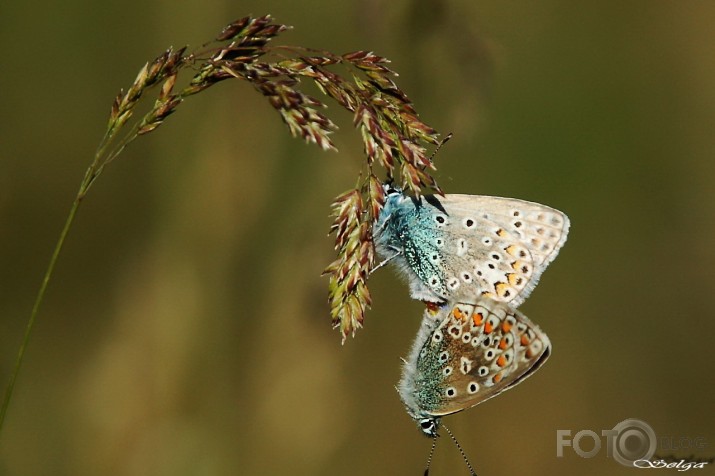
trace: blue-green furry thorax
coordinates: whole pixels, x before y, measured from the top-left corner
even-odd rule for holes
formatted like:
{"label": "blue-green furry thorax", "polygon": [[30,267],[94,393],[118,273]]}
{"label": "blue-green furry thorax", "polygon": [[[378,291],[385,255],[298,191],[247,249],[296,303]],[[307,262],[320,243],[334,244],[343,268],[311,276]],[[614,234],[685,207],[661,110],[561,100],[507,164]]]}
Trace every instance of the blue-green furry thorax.
{"label": "blue-green furry thorax", "polygon": [[438,265],[444,260],[441,246],[444,242],[441,230],[435,226],[435,219],[438,209],[432,202],[439,203],[435,197],[423,197],[419,200],[405,195],[400,190],[390,189],[384,206],[374,225],[373,234],[377,252],[384,259],[388,259],[407,279],[413,293],[428,301],[441,301],[447,293],[443,268]]}

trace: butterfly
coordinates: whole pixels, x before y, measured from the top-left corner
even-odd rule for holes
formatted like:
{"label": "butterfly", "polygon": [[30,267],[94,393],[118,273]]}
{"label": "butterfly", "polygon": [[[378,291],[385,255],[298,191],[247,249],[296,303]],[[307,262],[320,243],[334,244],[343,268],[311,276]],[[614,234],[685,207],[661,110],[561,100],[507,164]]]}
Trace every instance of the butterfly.
{"label": "butterfly", "polygon": [[539,204],[516,199],[473,195],[448,194],[443,197],[425,195],[418,199],[406,195],[398,188],[385,184],[386,201],[373,226],[373,237],[377,252],[384,260],[377,268],[390,261],[408,278],[411,297],[427,302],[457,301],[482,296],[507,303],[516,308],[528,297],[545,269],[556,256],[566,240],[570,223],[568,217],[558,210]]}
{"label": "butterfly", "polygon": [[419,425],[424,435],[436,437],[441,417],[467,409],[493,397],[521,382],[541,367],[550,355],[551,345],[547,336],[523,314],[502,302],[481,298],[471,304],[465,303],[430,305],[425,311],[421,326],[408,358],[404,363],[402,377],[397,388],[408,413]]}

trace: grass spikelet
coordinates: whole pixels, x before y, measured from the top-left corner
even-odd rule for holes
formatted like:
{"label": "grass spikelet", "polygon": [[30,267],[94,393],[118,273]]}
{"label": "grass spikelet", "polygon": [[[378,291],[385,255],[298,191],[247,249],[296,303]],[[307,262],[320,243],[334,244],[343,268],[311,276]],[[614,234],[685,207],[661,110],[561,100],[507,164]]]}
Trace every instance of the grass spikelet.
{"label": "grass spikelet", "polygon": [[[441,192],[429,171],[435,167],[426,155],[426,146],[439,144],[436,131],[420,120],[410,100],[394,81],[397,74],[389,68],[387,59],[368,51],[356,51],[340,55],[325,51],[296,46],[273,46],[273,40],[291,27],[274,22],[270,14],[258,17],[247,16],[229,24],[199,50],[188,53],[188,48],[169,48],[140,68],[136,78],[127,89],[121,89],[112,102],[105,133],[83,178],[55,247],[33,306],[0,411],[1,430],[29,339],[56,262],[80,205],[95,182],[126,147],[139,137],[155,132],[168,118],[176,113],[185,100],[228,80],[237,79],[248,83],[267,99],[267,104],[276,110],[292,135],[327,150],[336,150],[330,136],[338,129],[325,113],[327,105],[301,91],[303,82],[313,82],[322,94],[353,115],[353,123],[361,135],[366,161],[357,186],[336,198],[333,203],[336,260],[324,270],[329,276],[329,298],[333,324],[340,329],[343,340],[363,325],[365,312],[372,302],[366,282],[376,257],[372,237],[372,224],[385,200],[379,175],[391,180],[399,179],[405,188],[418,195],[428,190]],[[155,96],[152,105],[142,117],[136,118],[137,105],[153,92]]]}

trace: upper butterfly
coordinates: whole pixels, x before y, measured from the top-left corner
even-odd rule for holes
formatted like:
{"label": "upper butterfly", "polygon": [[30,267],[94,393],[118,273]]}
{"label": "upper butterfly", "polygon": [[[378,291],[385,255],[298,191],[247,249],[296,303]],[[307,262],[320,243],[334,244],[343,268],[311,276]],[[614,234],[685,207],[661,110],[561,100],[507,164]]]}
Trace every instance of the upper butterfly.
{"label": "upper butterfly", "polygon": [[398,391],[408,412],[419,424],[425,435],[436,437],[440,417],[457,412],[478,404],[516,385],[535,372],[550,355],[551,345],[547,336],[524,315],[505,304],[488,299],[478,299],[475,304],[459,303],[428,307],[409,356],[405,363]]}
{"label": "upper butterfly", "polygon": [[518,307],[530,294],[544,270],[555,257],[566,240],[569,227],[569,219],[564,213],[543,205],[516,199],[471,195],[448,194],[443,197],[425,195],[420,200],[405,195],[400,189],[385,185],[386,201],[373,227],[373,236],[378,254],[387,261],[391,261],[409,280],[411,297],[424,301],[439,302],[472,298],[480,295]]}

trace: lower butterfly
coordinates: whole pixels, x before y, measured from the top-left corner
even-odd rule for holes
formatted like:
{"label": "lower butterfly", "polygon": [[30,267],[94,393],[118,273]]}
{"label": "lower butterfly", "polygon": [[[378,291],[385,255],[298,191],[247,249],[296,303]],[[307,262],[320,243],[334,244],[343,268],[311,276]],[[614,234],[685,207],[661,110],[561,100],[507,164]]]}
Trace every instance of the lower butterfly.
{"label": "lower butterfly", "polygon": [[421,326],[408,358],[404,363],[403,374],[398,386],[398,392],[410,416],[416,420],[425,435],[436,438],[441,417],[467,409],[493,397],[521,382],[541,367],[550,355],[551,345],[547,336],[523,314],[503,303],[483,298],[472,304],[467,303],[428,305]]}

